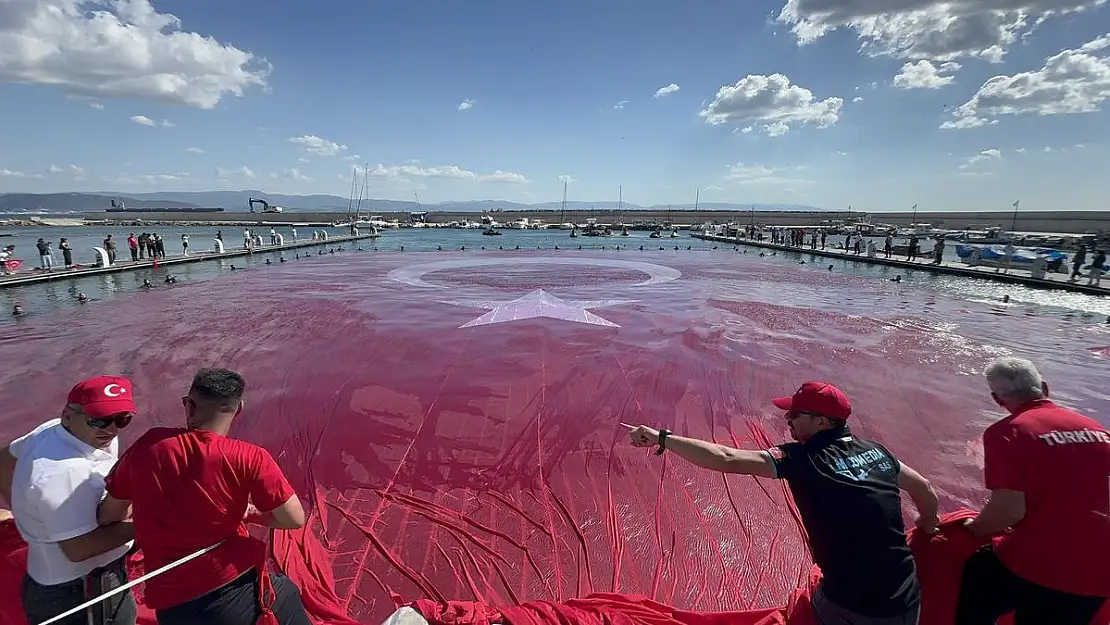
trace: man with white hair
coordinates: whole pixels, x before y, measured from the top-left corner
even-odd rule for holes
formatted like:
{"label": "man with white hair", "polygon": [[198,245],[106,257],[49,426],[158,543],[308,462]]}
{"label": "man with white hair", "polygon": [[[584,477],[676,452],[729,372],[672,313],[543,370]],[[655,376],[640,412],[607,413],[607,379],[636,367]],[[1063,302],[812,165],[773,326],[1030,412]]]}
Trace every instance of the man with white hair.
{"label": "man with white hair", "polygon": [[983,432],[985,485],[991,492],[988,503],[967,528],[978,537],[1002,534],[995,544],[984,547],[969,559],[964,569],[956,619],[956,625],[994,625],[998,617],[1013,611],[1017,624],[1088,625],[1110,595],[1110,435],[1099,422],[1056,404],[1049,399],[1049,388],[1032,362],[1018,358],[999,358],[987,367],[986,376],[992,399],[1010,413]]}

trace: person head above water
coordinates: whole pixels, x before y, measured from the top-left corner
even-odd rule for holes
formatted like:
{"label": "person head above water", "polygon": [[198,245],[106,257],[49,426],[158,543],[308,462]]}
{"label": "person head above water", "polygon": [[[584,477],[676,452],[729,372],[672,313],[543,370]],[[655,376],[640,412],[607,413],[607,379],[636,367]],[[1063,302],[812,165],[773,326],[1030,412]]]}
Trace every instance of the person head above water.
{"label": "person head above water", "polygon": [[195,375],[187,395],[182,398],[187,425],[191,429],[202,429],[224,434],[230,429],[231,422],[243,409],[243,395],[245,388],[245,381],[241,375],[228,369],[210,368],[202,368]]}
{"label": "person head above water", "polygon": [[1033,401],[1049,397],[1048,386],[1034,364],[1026,359],[1014,357],[1003,357],[995,360],[986,368],[985,375],[992,399],[1000,406],[1012,412]]}
{"label": "person head above water", "polygon": [[70,391],[61,415],[61,421],[64,428],[80,441],[97,448],[107,448],[123,428],[128,426],[137,410],[134,401],[131,382],[127,378],[116,376],[97,376],[78,383]]}
{"label": "person head above water", "polygon": [[851,414],[852,408],[848,397],[834,385],[820,381],[810,381],[802,384],[792,396],[772,399],[772,403],[780,409],[786,411],[785,417],[791,434],[796,441],[805,443],[821,431],[842,427]]}

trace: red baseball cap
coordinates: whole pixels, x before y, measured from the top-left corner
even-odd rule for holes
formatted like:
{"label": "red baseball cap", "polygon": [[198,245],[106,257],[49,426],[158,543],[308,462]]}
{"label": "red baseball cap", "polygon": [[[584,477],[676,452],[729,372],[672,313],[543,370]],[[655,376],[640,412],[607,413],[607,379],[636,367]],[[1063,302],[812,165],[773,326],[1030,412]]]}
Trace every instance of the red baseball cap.
{"label": "red baseball cap", "polygon": [[105,418],[112,415],[125,412],[136,413],[137,409],[133,398],[131,382],[127,378],[114,376],[98,376],[80,382],[72,388],[67,399],[67,403],[80,405],[83,411],[91,418]]}
{"label": "red baseball cap", "polygon": [[850,400],[840,389],[833,385],[822,381],[809,381],[802,384],[800,388],[790,397],[775,398],[771,402],[781,410],[808,412],[839,420],[846,420],[850,415],[852,410]]}

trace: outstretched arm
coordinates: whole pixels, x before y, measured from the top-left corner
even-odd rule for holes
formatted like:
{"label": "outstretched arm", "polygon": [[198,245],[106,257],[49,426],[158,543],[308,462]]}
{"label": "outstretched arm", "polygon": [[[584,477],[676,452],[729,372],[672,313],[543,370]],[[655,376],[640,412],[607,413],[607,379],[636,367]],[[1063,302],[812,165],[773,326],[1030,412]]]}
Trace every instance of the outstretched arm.
{"label": "outstretched arm", "polygon": [[[775,477],[775,467],[772,457],[766,451],[742,450],[706,441],[674,435],[669,435],[666,439],[666,449],[697,466],[718,472],[771,477]],[[639,447],[653,447],[658,445],[659,431],[642,425],[631,430],[630,435],[633,445]]]}
{"label": "outstretched arm", "polygon": [[918,512],[916,524],[920,529],[928,533],[936,533],[939,522],[939,501],[935,491],[929,481],[908,465],[902,464],[899,474],[898,481],[899,487],[908,493]]}

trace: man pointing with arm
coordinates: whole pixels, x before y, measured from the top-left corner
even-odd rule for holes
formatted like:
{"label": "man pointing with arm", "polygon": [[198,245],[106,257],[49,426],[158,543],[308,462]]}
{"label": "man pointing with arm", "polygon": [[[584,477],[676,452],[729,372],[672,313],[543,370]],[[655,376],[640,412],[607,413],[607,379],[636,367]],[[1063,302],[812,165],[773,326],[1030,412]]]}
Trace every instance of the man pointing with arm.
{"label": "man pointing with arm", "polygon": [[919,512],[918,526],[932,533],[938,522],[938,501],[932,487],[920,474],[897,460],[881,445],[852,436],[847,423],[852,408],[844,392],[825,382],[805,382],[793,396],[772,400],[782,411],[795,441],[766,450],[742,450],[640,426],[629,432],[635,447],[658,447],[658,453],[668,451],[709,470],[787,480],[809,538],[814,560],[822,569],[823,579],[813,597],[813,605],[820,622],[857,625],[916,625],[920,614],[920,594],[913,557],[907,545],[901,510],[900,490],[907,490]]}

